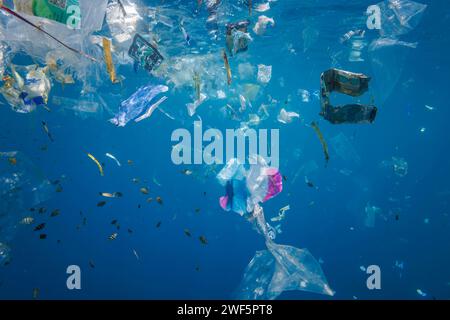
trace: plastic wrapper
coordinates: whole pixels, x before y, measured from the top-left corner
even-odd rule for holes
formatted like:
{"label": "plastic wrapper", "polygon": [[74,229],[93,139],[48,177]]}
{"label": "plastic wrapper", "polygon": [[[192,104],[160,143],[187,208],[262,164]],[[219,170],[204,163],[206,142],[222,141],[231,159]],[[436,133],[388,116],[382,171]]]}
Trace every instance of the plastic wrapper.
{"label": "plastic wrapper", "polygon": [[10,152],[0,152],[0,228],[2,231],[0,234],[0,242],[7,243],[14,237],[16,227],[23,216],[28,209],[50,199],[53,191],[51,184],[42,173],[23,153],[16,151]]}
{"label": "plastic wrapper", "polygon": [[159,52],[157,48],[148,42],[141,36],[137,33],[134,38],[133,42],[128,52],[129,56],[133,58],[135,62],[149,72],[151,72],[160,66],[164,59],[162,55]]}
{"label": "plastic wrapper", "polygon": [[131,96],[126,100],[122,102],[120,106],[119,111],[114,118],[109,121],[117,126],[122,127],[126,125],[130,121],[142,115],[146,110],[146,109],[153,99],[160,93],[167,92],[169,88],[163,85],[147,85],[140,88]]}
{"label": "plastic wrapper", "polygon": [[380,33],[382,36],[395,37],[405,34],[417,27],[427,6],[420,3],[408,0],[387,0],[377,4],[381,12],[381,28]]}
{"label": "plastic wrapper", "polygon": [[383,161],[381,164],[381,167],[387,167],[392,168],[393,172],[398,176],[401,177],[405,177],[408,173],[408,164],[406,160],[402,158],[396,157],[392,157],[392,160]]}
{"label": "plastic wrapper", "polygon": [[269,18],[263,15],[258,17],[258,20],[255,25],[253,29],[254,33],[258,35],[263,35],[266,31],[269,24],[273,27],[275,24],[275,22],[273,18]]}
{"label": "plastic wrapper", "polygon": [[270,82],[272,75],[272,66],[268,66],[261,64],[259,64],[258,67],[258,74],[257,78],[260,83],[266,84]]}
{"label": "plastic wrapper", "polygon": [[294,119],[295,118],[300,118],[300,116],[299,114],[295,112],[291,112],[287,111],[283,108],[282,108],[277,118],[277,120],[281,123],[286,124],[291,123]]}

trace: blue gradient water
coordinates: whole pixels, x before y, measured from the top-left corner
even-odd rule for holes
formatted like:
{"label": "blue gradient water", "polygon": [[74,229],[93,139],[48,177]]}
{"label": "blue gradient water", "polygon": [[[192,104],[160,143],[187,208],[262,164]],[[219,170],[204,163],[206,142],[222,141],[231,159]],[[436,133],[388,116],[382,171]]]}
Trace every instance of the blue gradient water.
{"label": "blue gradient water", "polygon": [[[280,128],[280,171],[287,177],[282,194],[263,205],[267,216],[274,216],[280,208],[288,204],[292,207],[282,225],[283,233],[276,238],[278,243],[309,249],[316,258],[323,260],[322,268],[336,296],[328,297],[302,292],[285,292],[281,299],[398,299],[450,299],[450,210],[449,203],[450,181],[448,123],[448,100],[450,10],[446,1],[422,0],[428,7],[419,26],[405,37],[409,41],[419,43],[418,48],[391,50],[381,61],[376,77],[371,58],[367,54],[363,63],[348,62],[348,48],[339,45],[339,37],[354,27],[354,21],[361,18],[370,1],[330,1],[278,1],[266,15],[274,18],[277,24],[262,37],[256,37],[245,57],[239,61],[273,66],[272,81],[264,90],[282,104],[290,94],[293,98],[286,108],[300,113],[302,120],[284,126],[276,121],[276,110],[260,128]],[[265,249],[263,239],[237,214],[224,212],[217,203],[223,191],[216,181],[214,171],[206,166],[175,166],[171,160],[172,143],[170,139],[173,130],[183,127],[193,130],[193,120],[186,116],[185,104],[191,101],[191,89],[170,92],[165,110],[177,115],[175,122],[157,111],[150,119],[120,129],[107,122],[108,116],[82,119],[69,113],[49,112],[42,109],[30,114],[16,114],[5,104],[0,107],[0,151],[18,150],[23,152],[52,180],[60,179],[64,192],[54,194],[52,199],[38,206],[47,208],[47,214],[34,214],[37,223],[46,222],[47,240],[41,240],[31,227],[18,225],[11,243],[11,264],[0,268],[0,299],[31,299],[33,288],[40,288],[40,299],[226,299],[231,297],[255,251]],[[338,57],[340,68],[373,76],[370,92],[379,108],[378,117],[373,125],[334,126],[319,118],[319,102],[312,94],[319,87],[320,73],[334,65],[331,57],[340,51],[344,52]],[[359,164],[339,158],[331,146],[330,162],[326,167],[320,144],[313,130],[306,125],[317,120],[327,141],[343,132],[360,156]],[[239,123],[224,118],[215,103],[206,103],[197,111],[203,120],[203,126],[222,129],[239,127]],[[109,106],[114,109],[144,82],[128,69],[118,71],[127,77],[123,88],[104,86],[98,89],[118,93]],[[366,275],[359,267],[379,264],[382,272],[382,289],[370,291],[366,286]],[[73,264],[81,266],[82,289],[69,291],[66,286],[66,267]],[[405,177],[396,176],[392,169],[379,166],[393,156],[404,158],[410,167]],[[364,225],[364,209],[367,203],[380,207],[382,211],[373,229]],[[299,169],[313,159],[319,168],[307,176],[319,189],[308,188],[302,174],[294,179]],[[316,41],[305,50],[301,32],[310,25],[319,33]],[[104,164],[105,176],[101,177],[94,163],[84,153],[89,151]],[[385,71],[393,69],[399,81],[392,81],[392,92],[378,89],[392,78]],[[311,91],[311,102],[302,104],[296,94],[299,88]],[[51,95],[71,95],[71,88],[54,84]],[[97,193],[119,191],[125,196],[118,199],[102,199]],[[163,198],[163,205],[151,202],[138,189],[149,186],[151,198]],[[116,229],[110,222],[117,218],[121,227],[115,242],[107,239]],[[41,120],[47,123],[55,140],[52,144],[41,128]],[[107,152],[114,154],[122,163],[122,168],[103,155]],[[200,33],[207,15],[204,11],[197,17]],[[405,262],[403,271],[393,267],[396,260]],[[61,216],[49,218],[52,209],[61,209]],[[203,246],[198,239],[203,234],[209,241]],[[187,176],[180,172],[190,168],[195,175]],[[416,289],[424,290],[429,296],[421,298]],[[182,232],[187,228],[193,233],[191,239]],[[236,72],[238,61],[231,59],[231,66]],[[104,207],[95,206],[101,200],[108,201]],[[352,170],[349,176],[339,172],[343,169]],[[285,48],[291,43],[296,55]],[[140,178],[140,184],[133,183],[132,178]],[[399,220],[389,212],[399,212]],[[87,217],[87,225],[82,225],[83,217]],[[435,107],[432,112],[425,105]]]}

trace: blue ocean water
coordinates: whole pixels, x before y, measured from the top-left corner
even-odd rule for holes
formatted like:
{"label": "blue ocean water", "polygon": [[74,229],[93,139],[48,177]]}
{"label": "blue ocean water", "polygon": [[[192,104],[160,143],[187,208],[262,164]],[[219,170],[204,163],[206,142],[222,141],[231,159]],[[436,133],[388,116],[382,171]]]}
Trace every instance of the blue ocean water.
{"label": "blue ocean water", "polygon": [[[362,62],[348,61],[352,49],[338,40],[347,32],[365,26],[365,11],[372,1],[273,1],[270,10],[262,13],[252,10],[252,27],[260,14],[272,17],[276,23],[262,36],[253,34],[248,51],[229,58],[233,76],[232,86],[222,88],[227,95],[226,100],[209,99],[199,107],[194,117],[188,117],[186,106],[194,97],[192,86],[175,87],[169,82],[168,100],[161,106],[174,120],[157,111],[148,119],[122,128],[107,122],[113,116],[106,113],[91,116],[62,112],[51,101],[53,96],[79,97],[80,84],[62,86],[54,81],[48,105],[52,112],[39,108],[28,115],[13,112],[4,99],[0,108],[0,152],[19,151],[28,157],[50,181],[59,180],[63,192],[52,192],[52,198],[34,207],[47,209],[45,213],[22,211],[22,204],[2,213],[15,222],[13,231],[0,231],[11,250],[9,264],[0,268],[0,299],[32,299],[33,288],[39,288],[39,299],[231,299],[255,251],[265,249],[263,238],[238,214],[222,211],[217,200],[224,192],[215,177],[222,165],[173,165],[171,133],[180,127],[193,131],[193,122],[201,117],[204,128],[233,129],[240,127],[240,122],[225,116],[221,108],[228,103],[238,108],[239,85],[248,82],[239,76],[238,65],[243,63],[272,65],[272,78],[252,105],[255,110],[270,97],[276,101],[269,111],[270,116],[256,128],[280,129],[280,171],[285,177],[283,192],[263,205],[267,217],[276,216],[280,208],[290,205],[276,242],[308,249],[319,262],[335,295],[331,297],[299,291],[283,292],[279,299],[450,299],[450,225],[447,120],[449,116],[448,99],[450,8],[444,0],[421,0],[427,7],[417,25],[400,40],[418,44],[416,48],[398,45],[371,51],[367,46],[379,36],[373,29],[366,32],[367,45],[362,51]],[[187,55],[216,55],[216,64],[208,64],[205,74],[226,73],[221,58],[226,23],[249,17],[246,3],[231,0],[222,2],[225,9],[219,19],[219,39],[210,39],[205,23],[208,16],[204,3],[199,9],[197,1],[148,1],[138,3],[141,8],[161,6],[172,19],[186,15],[186,28],[192,40],[188,47],[179,28],[161,26],[152,30],[171,58]],[[360,100],[373,99],[378,108],[377,120],[371,125],[332,125],[319,117],[320,101],[314,94],[320,87],[320,73],[333,67],[366,74],[372,78],[368,95]],[[101,74],[104,80],[94,93],[105,97],[109,109],[117,113],[119,104],[145,83],[167,83],[167,75],[151,76],[142,69],[136,73],[130,65],[118,66],[117,71],[126,78],[121,84],[110,85],[106,70]],[[366,285],[368,274],[359,268],[377,264],[381,270],[381,290],[369,290]],[[81,290],[67,290],[68,265],[78,265],[81,270]],[[330,149],[330,160],[326,166],[320,142],[309,124],[317,121]],[[300,118],[285,126],[276,120],[281,107],[300,113]],[[407,175],[398,176],[391,165],[392,157],[404,159],[408,165]],[[367,205],[381,208],[372,227],[365,223]],[[344,137],[350,147],[340,153],[331,141]],[[103,164],[105,175],[101,176],[96,165],[85,154],[90,152]],[[122,192],[124,197],[114,199],[102,198],[98,192]],[[32,227],[18,223],[26,215],[36,219]],[[50,141],[42,127],[42,120],[46,123],[55,141]],[[105,153],[111,153],[122,162],[119,168]],[[309,101],[303,101],[299,89],[309,91]],[[19,64],[29,59],[25,52],[16,57]],[[32,231],[38,223],[47,223],[42,232]],[[305,182],[305,176],[317,187],[312,189]],[[140,192],[141,187],[149,187],[149,196]],[[51,218],[50,213],[58,208],[61,214]],[[200,235],[206,237],[208,244],[199,242]],[[39,239],[40,232],[47,234],[47,239]],[[107,239],[117,231],[117,240]],[[194,173],[190,176],[183,173],[187,168]],[[187,237],[183,229],[188,229],[193,237]],[[101,201],[107,201],[103,208],[96,205]],[[110,223],[117,219],[120,229]],[[418,295],[418,289],[426,293],[425,297]],[[253,1],[254,9],[261,2]]]}

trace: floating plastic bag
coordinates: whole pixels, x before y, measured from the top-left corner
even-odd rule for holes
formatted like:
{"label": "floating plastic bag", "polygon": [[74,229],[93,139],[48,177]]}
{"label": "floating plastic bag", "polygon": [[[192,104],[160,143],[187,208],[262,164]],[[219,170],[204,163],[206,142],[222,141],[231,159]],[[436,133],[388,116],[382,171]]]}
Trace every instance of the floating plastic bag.
{"label": "floating plastic bag", "polygon": [[167,92],[169,88],[163,85],[147,85],[140,88],[131,96],[126,100],[122,102],[119,108],[119,111],[113,119],[110,119],[110,122],[120,127],[124,127],[129,121],[134,119],[138,117],[144,113],[144,111],[154,98],[160,93]]}
{"label": "floating plastic bag", "polygon": [[201,93],[200,95],[200,99],[197,100],[192,103],[190,103],[186,104],[186,105],[188,112],[189,116],[191,116],[192,117],[195,113],[197,108],[205,101],[207,97],[205,94]]}

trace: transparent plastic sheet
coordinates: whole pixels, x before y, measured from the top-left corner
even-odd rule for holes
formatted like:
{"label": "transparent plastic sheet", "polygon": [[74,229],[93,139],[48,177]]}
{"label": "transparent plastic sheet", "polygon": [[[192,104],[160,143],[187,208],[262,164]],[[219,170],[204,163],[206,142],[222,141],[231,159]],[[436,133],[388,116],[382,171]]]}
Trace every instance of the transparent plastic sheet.
{"label": "transparent plastic sheet", "polygon": [[388,160],[382,161],[381,166],[382,168],[386,167],[391,168],[396,175],[400,177],[405,177],[408,173],[408,165],[407,161],[403,158],[397,157],[392,157],[392,160]]}
{"label": "transparent plastic sheet", "polygon": [[297,290],[329,295],[335,295],[329,286],[318,261],[311,255],[307,249],[300,249],[290,246],[276,244],[272,239],[269,226],[264,219],[264,213],[261,207],[257,204],[253,216],[250,220],[256,229],[265,237],[266,241],[267,250],[258,251],[250,262],[245,271],[243,279],[235,293],[235,299],[254,300],[271,300],[276,299],[279,295],[285,291]]}
{"label": "transparent plastic sheet", "polygon": [[[12,52],[24,52],[34,58],[39,62],[45,63],[48,52],[54,52],[54,55],[58,57],[63,65],[73,70],[76,77],[81,80],[85,80],[89,76],[93,74],[91,70],[99,67],[102,64],[96,63],[81,55],[71,51],[63,47],[57,42],[42,32],[20,20],[2,11],[0,13],[0,40],[5,42],[10,48]],[[107,0],[79,0],[79,4],[81,12],[81,25],[80,29],[76,29],[70,28],[62,23],[44,18],[32,16],[23,13],[19,13],[33,23],[40,26],[44,30],[57,38],[74,49],[84,51],[97,58],[101,58],[102,52],[90,41],[89,36],[92,32],[100,30],[102,26],[107,4]],[[14,8],[10,1],[4,3],[10,8]]]}
{"label": "transparent plastic sheet", "polygon": [[371,228],[375,227],[376,220],[377,216],[379,216],[381,212],[381,209],[375,206],[370,205],[370,203],[368,203],[365,208],[365,213],[364,224],[366,227]]}
{"label": "transparent plastic sheet", "polygon": [[382,36],[395,37],[406,34],[415,28],[419,24],[423,14],[427,7],[427,5],[408,0],[386,0],[386,1],[378,3],[381,11],[381,28],[380,33]]}
{"label": "transparent plastic sheet", "polygon": [[300,118],[300,116],[299,114],[295,112],[291,112],[287,111],[283,108],[282,108],[277,118],[277,120],[281,123],[286,124],[291,123],[294,119],[295,118]]}
{"label": "transparent plastic sheet", "polygon": [[[141,25],[144,19],[141,14],[143,11],[134,1],[124,0],[120,0],[120,3],[116,0],[109,2],[106,11],[106,22],[109,28],[109,30],[113,38],[114,46],[117,51],[127,51],[131,45],[134,35],[143,29]],[[132,59],[125,54],[121,56],[120,61],[121,64],[132,63]]]}
{"label": "transparent plastic sheet", "polygon": [[354,147],[346,135],[345,136],[342,132],[330,139],[330,142],[332,146],[334,151],[339,157],[345,161],[348,161],[356,163],[354,164],[359,164],[361,159],[359,155]]}
{"label": "transparent plastic sheet", "polygon": [[[282,292],[290,290],[300,290],[331,295],[335,294],[330,288],[319,264],[308,250],[283,245],[279,245],[274,242],[277,230],[267,223],[260,203],[268,200],[282,191],[282,182],[281,175],[276,169],[268,167],[264,159],[258,156],[251,156],[249,160],[250,164],[249,170],[245,170],[244,166],[236,159],[231,159],[219,173],[217,177],[220,184],[226,187],[226,195],[220,198],[220,205],[224,210],[237,212],[246,218],[252,225],[255,230],[265,238],[267,250],[257,251],[247,268],[242,281],[235,294],[235,298],[240,299],[264,300],[277,298]],[[235,208],[234,197],[239,198],[239,207]],[[248,209],[242,208],[246,200]]]}
{"label": "transparent plastic sheet", "polygon": [[91,94],[86,94],[77,99],[59,96],[53,96],[51,102],[52,102],[51,106],[56,106],[59,112],[67,113],[71,113],[78,117],[82,119],[91,118],[89,117],[103,118],[104,114],[110,115],[113,113],[108,108],[106,104],[100,96],[95,96]]}
{"label": "transparent plastic sheet", "polygon": [[151,102],[158,94],[166,92],[170,89],[166,86],[162,85],[147,85],[140,88],[126,100],[120,104],[119,111],[114,118],[109,121],[117,126],[122,127],[126,125],[130,121],[137,118],[145,112],[149,106]]}
{"label": "transparent plastic sheet", "polygon": [[1,231],[0,236],[0,242],[8,243],[13,238],[17,224],[21,219],[25,211],[30,208],[50,199],[52,195],[53,191],[51,184],[38,168],[22,153],[17,151],[10,152],[0,152],[0,227]]}

